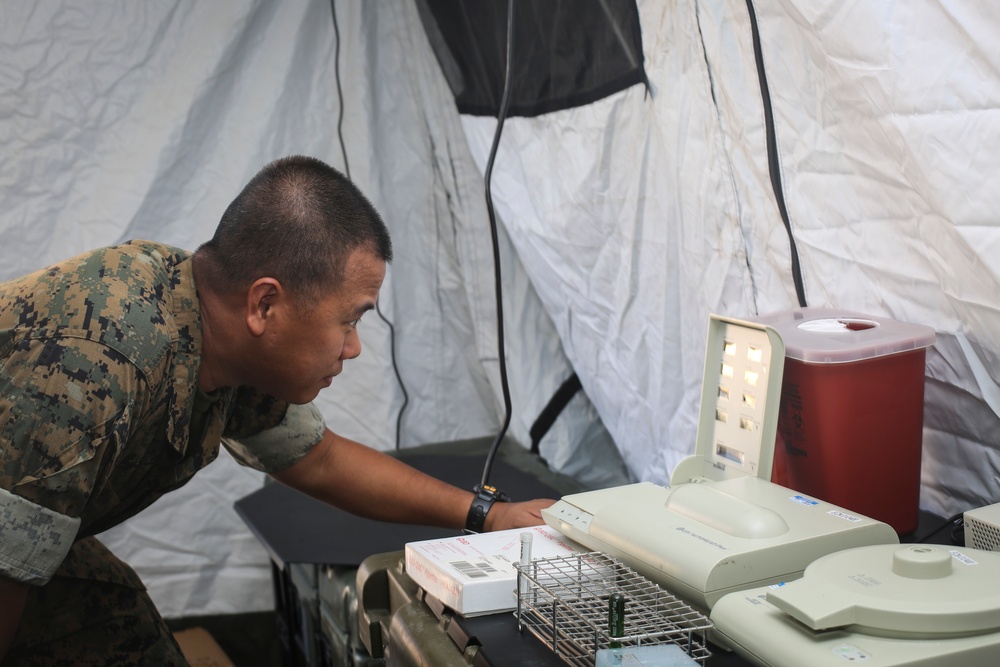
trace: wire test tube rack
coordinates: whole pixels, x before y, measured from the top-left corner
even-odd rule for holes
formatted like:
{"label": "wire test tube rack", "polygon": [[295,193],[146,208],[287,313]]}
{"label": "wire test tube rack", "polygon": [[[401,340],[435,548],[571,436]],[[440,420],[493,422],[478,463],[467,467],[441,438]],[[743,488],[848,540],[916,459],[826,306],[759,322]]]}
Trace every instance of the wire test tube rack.
{"label": "wire test tube rack", "polygon": [[[709,619],[657,585],[606,554],[597,551],[514,564],[518,574],[516,615],[520,632],[526,628],[567,664],[592,667],[595,663],[597,651],[613,644],[628,647],[667,643],[677,644],[693,659],[702,663],[711,655],[706,646],[706,633],[713,625]],[[624,630],[620,637],[612,637],[608,625],[609,597],[616,592],[624,594],[626,602]]]}

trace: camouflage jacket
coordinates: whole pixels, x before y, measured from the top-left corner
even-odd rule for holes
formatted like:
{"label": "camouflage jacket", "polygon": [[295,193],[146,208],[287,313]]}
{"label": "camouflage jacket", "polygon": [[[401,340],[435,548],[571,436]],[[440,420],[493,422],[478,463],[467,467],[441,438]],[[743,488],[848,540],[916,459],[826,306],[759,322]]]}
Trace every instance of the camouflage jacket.
{"label": "camouflage jacket", "polygon": [[210,406],[200,441],[190,441],[190,425],[196,401],[201,344],[200,310],[189,253],[165,245],[135,241],[88,253],[0,285],[0,575],[35,584],[47,582],[76,538],[101,532],[139,512],[163,494],[182,485],[217,456],[221,441],[241,463],[266,471],[280,470],[293,464],[323,437],[324,421],[313,406],[292,406],[248,388],[224,389]]}

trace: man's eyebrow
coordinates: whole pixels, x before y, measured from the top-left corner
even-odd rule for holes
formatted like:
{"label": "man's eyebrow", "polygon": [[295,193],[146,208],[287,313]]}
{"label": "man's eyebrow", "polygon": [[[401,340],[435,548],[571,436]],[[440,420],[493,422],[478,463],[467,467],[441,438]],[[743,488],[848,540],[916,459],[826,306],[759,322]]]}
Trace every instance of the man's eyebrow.
{"label": "man's eyebrow", "polygon": [[367,312],[375,309],[375,302],[367,302],[360,305],[355,309],[354,314],[359,318]]}

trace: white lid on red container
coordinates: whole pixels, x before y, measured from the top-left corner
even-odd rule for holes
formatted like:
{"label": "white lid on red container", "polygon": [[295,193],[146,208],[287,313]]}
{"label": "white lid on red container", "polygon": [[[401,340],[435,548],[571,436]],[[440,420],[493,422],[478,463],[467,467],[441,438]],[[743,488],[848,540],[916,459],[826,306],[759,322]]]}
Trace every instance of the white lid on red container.
{"label": "white lid on red container", "polygon": [[773,327],[784,341],[786,357],[810,363],[843,363],[864,360],[927,347],[935,342],[935,330],[928,326],[897,321],[884,317],[831,308],[800,308],[757,316],[753,320]]}

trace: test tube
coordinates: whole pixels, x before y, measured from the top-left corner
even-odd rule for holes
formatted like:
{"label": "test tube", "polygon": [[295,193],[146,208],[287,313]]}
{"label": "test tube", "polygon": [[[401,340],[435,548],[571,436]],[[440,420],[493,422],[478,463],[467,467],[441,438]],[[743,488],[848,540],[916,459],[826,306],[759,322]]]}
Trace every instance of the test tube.
{"label": "test tube", "polygon": [[533,536],[531,532],[522,532],[520,535],[521,548],[520,553],[520,573],[518,578],[519,586],[519,595],[523,598],[526,594],[528,590],[528,583],[527,576],[528,568],[531,562],[532,540]]}
{"label": "test tube", "polygon": [[624,635],[625,596],[620,592],[615,592],[610,594],[609,598],[608,617],[608,633],[610,638],[609,645],[610,648],[619,648],[623,645],[617,640]]}

